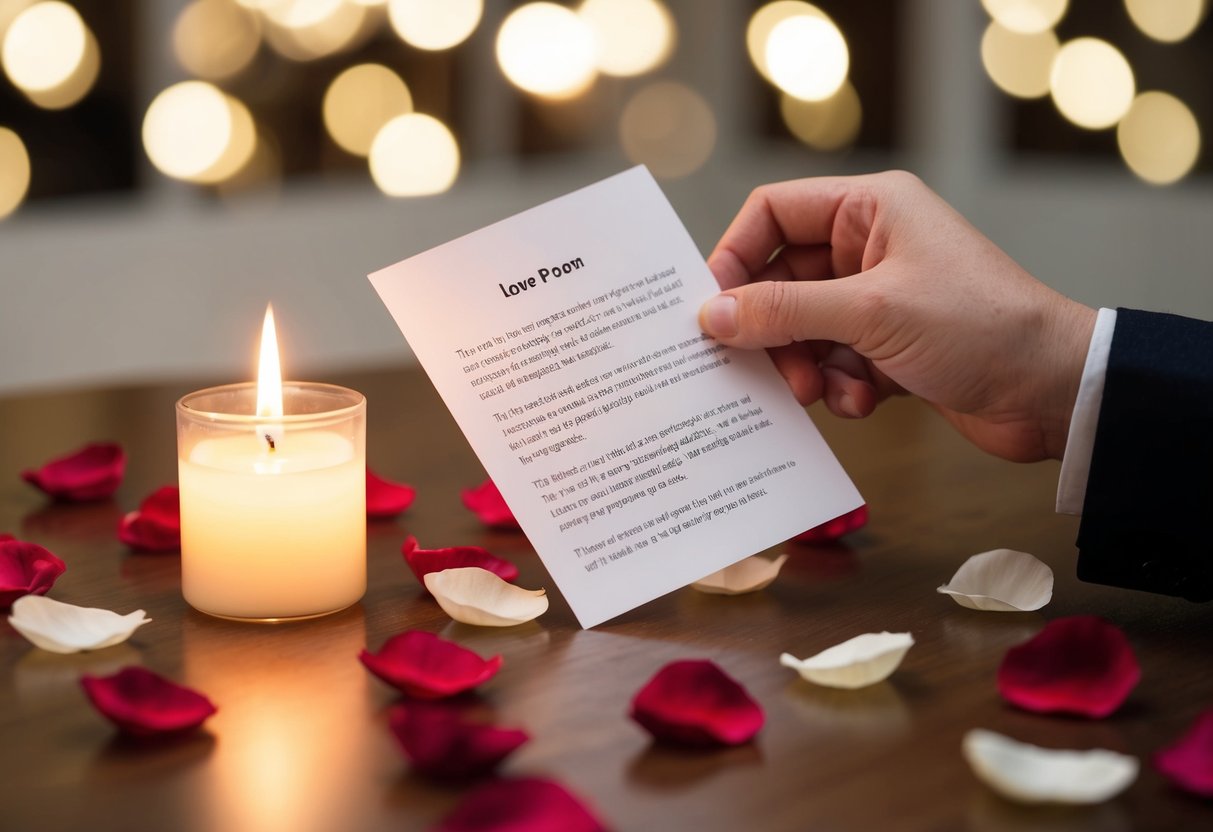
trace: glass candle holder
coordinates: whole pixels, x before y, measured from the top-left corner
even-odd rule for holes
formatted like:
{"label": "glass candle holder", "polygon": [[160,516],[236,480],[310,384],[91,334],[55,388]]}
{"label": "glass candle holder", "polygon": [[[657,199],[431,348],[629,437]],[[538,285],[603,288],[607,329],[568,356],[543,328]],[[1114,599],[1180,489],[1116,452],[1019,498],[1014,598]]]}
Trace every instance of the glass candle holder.
{"label": "glass candle holder", "polygon": [[198,611],[229,619],[273,621],[318,617],[341,610],[360,600],[366,588],[365,398],[356,391],[333,385],[284,381],[282,417],[257,416],[257,387],[252,382],[204,389],[185,396],[176,404],[181,520],[182,588],[185,600]]}

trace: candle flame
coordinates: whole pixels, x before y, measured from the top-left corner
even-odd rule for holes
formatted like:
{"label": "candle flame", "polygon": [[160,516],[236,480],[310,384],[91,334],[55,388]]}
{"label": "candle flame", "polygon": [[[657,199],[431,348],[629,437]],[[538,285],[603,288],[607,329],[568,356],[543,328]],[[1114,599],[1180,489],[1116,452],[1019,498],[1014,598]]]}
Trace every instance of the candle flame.
{"label": "candle flame", "polygon": [[[263,324],[260,348],[257,394],[257,417],[277,419],[283,417],[283,400],[281,367],[272,304],[268,304]],[[279,425],[267,425],[260,428],[271,451],[275,450],[277,435],[281,429]]]}

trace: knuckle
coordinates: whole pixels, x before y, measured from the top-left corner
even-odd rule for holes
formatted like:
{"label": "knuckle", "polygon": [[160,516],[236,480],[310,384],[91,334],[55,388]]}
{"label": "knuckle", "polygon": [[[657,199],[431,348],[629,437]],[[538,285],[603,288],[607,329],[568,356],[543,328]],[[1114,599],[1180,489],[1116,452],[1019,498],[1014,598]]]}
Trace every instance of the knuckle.
{"label": "knuckle", "polygon": [[925,187],[923,181],[915,174],[905,170],[899,169],[893,169],[880,174],[880,177],[890,185],[897,188],[914,189]]}
{"label": "knuckle", "polygon": [[792,340],[793,323],[796,315],[797,297],[795,292],[790,291],[790,284],[786,281],[768,281],[763,284],[763,290],[756,295],[750,318],[758,330],[788,341]]}

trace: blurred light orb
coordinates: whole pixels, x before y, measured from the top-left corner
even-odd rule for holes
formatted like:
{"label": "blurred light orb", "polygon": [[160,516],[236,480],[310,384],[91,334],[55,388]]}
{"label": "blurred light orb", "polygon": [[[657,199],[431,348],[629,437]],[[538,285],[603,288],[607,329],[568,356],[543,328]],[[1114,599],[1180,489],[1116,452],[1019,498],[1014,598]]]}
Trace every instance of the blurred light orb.
{"label": "blurred light orb", "polygon": [[668,9],[659,0],[585,0],[577,12],[588,24],[594,33],[597,44],[597,67],[604,74],[623,77],[638,75],[652,70],[661,65],[672,53],[675,40],[675,23]]}
{"label": "blurred light orb", "polygon": [[0,56],[5,72],[13,84],[25,93],[34,93],[50,91],[67,83],[85,61],[90,33],[82,18],[72,6],[57,0],[38,3],[22,11],[13,19],[5,33]]}
{"label": "blurred light orb", "polygon": [[0,221],[14,212],[24,199],[29,187],[31,173],[30,160],[25,145],[15,132],[5,127],[0,127]]}
{"label": "blurred light orb", "polygon": [[991,18],[1006,29],[1023,34],[1039,33],[1053,28],[1061,20],[1068,8],[1069,0],[982,0],[982,4]]}
{"label": "blurred light orb", "polygon": [[384,194],[398,197],[432,195],[447,191],[458,176],[460,165],[460,152],[454,136],[442,122],[430,116],[416,112],[395,117],[384,125],[374,138],[369,155],[369,165],[372,179]]}
{"label": "blurred light orb", "polygon": [[303,29],[319,25],[333,18],[345,4],[345,0],[271,0],[271,2],[262,2],[259,7],[269,20],[283,27],[293,29]]}
{"label": "blurred light orb", "polygon": [[169,87],[156,96],[147,110],[142,127],[142,137],[146,153],[155,167],[167,176],[190,182],[210,184],[235,174],[248,160],[254,152],[255,130],[251,116],[244,105],[208,82],[187,80]]}
{"label": "blurred light orb", "polygon": [[819,8],[801,0],[777,0],[763,6],[752,15],[747,26],[746,37],[747,50],[753,64],[760,74],[768,81],[772,81],[767,62],[767,45],[772,30],[780,23],[790,18],[800,16],[814,16],[829,19]]}
{"label": "blurred light orb", "polygon": [[1179,99],[1165,92],[1152,91],[1142,93],[1135,98],[1127,114],[1120,122],[1117,129],[1117,140],[1121,154],[1129,168],[1139,177],[1147,182],[1158,185],[1170,184],[1184,177],[1194,166],[1200,153],[1201,137],[1199,126],[1191,110]]}
{"label": "blurred light orb", "polygon": [[549,2],[533,2],[519,7],[506,18],[499,31],[496,42],[496,54],[499,65],[509,81],[524,91],[540,96],[560,99],[572,97],[582,92],[592,84],[597,74],[597,52],[594,34],[588,23],[568,8]]}
{"label": "blurred light orb", "polygon": [[1207,0],[1125,0],[1126,9],[1134,24],[1146,35],[1155,40],[1168,43],[1173,43],[1181,41],[1188,37],[1202,21],[1207,9]]}
{"label": "blurred light orb", "polygon": [[620,117],[620,137],[624,152],[634,164],[646,164],[655,177],[673,179],[686,176],[700,168],[712,154],[716,142],[717,122],[709,105],[699,93],[678,82],[662,81],[653,83],[639,90],[626,104]]}
{"label": "blurred light orb", "polygon": [[1085,37],[1069,41],[1061,47],[1054,61],[1050,78],[1050,89],[1055,105],[1064,116],[1076,125],[1089,129],[1103,129],[1115,125],[1128,111],[1134,97],[1135,83],[1133,72],[1128,62],[1121,52],[1105,41],[1094,38]]}
{"label": "blurred light orb", "polygon": [[419,49],[434,51],[448,49],[461,43],[470,36],[480,22],[483,12],[483,0],[388,0],[389,23],[402,40]]}
{"label": "blurred light orb", "polygon": [[174,26],[172,36],[174,51],[179,62],[186,71],[203,79],[220,80],[232,77],[246,68],[256,55],[260,45],[260,26],[257,18],[230,0],[194,0],[180,12]]}
{"label": "blurred light orb", "polygon": [[323,118],[328,133],[341,148],[352,154],[364,157],[368,155],[376,135],[389,120],[412,110],[411,94],[404,82],[395,72],[383,65],[369,63],[353,66],[339,74],[328,86],[323,100]]}
{"label": "blurred light orb", "polygon": [[804,144],[819,151],[834,151],[850,146],[858,136],[862,123],[862,105],[857,92],[850,82],[845,82],[838,92],[823,101],[815,102],[804,101],[786,94],[781,94],[780,109],[782,118],[789,131]]}
{"label": "blurred light orb", "polygon": [[993,20],[986,29],[981,42],[981,56],[984,67],[992,82],[1007,94],[1024,99],[1040,98],[1049,94],[1051,70],[1060,46],[1058,39],[1051,29],[1031,34],[1023,34],[1008,29]]}
{"label": "blurred light orb", "polygon": [[841,32],[831,20],[814,16],[797,16],[781,21],[772,29],[767,41],[766,58],[772,82],[785,93],[807,101],[821,101],[836,93],[846,79],[849,68],[849,51]]}
{"label": "blurred light orb", "polygon": [[263,36],[271,48],[280,55],[294,61],[304,62],[326,57],[354,48],[374,32],[375,19],[368,11],[367,7],[342,0],[279,0],[278,4],[267,6],[263,11],[265,22]]}
{"label": "blurred light orb", "polygon": [[47,90],[24,90],[26,97],[37,106],[49,110],[65,109],[77,103],[87,95],[94,85],[98,77],[101,64],[100,50],[93,33],[86,29],[86,41],[83,59],[74,72],[62,84]]}

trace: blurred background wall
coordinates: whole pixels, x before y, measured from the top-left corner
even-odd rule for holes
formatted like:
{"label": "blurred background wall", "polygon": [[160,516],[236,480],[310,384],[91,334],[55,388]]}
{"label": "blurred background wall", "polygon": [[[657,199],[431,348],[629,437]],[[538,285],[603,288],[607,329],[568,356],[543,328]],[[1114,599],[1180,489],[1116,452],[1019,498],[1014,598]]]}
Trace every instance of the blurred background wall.
{"label": "blurred background wall", "polygon": [[[1213,130],[1213,33],[1204,0],[820,0],[815,5],[718,0],[596,0],[564,4],[565,15],[506,18],[528,4],[487,0],[391,1],[345,0],[76,0],[71,4],[0,0],[4,69],[0,94],[0,392],[183,377],[230,381],[252,378],[256,335],[266,301],[275,303],[288,376],[320,379],[333,370],[391,365],[410,360],[408,349],[364,277],[375,269],[640,162],[649,163],[705,255],[752,187],[768,181],[900,167],[915,171],[1040,279],[1092,305],[1125,305],[1213,318],[1213,166],[1198,139]],[[329,86],[345,69],[369,63],[390,69],[347,78],[346,98]],[[337,137],[364,154],[374,139],[371,162],[342,148]],[[397,119],[408,109],[433,119]]]}

